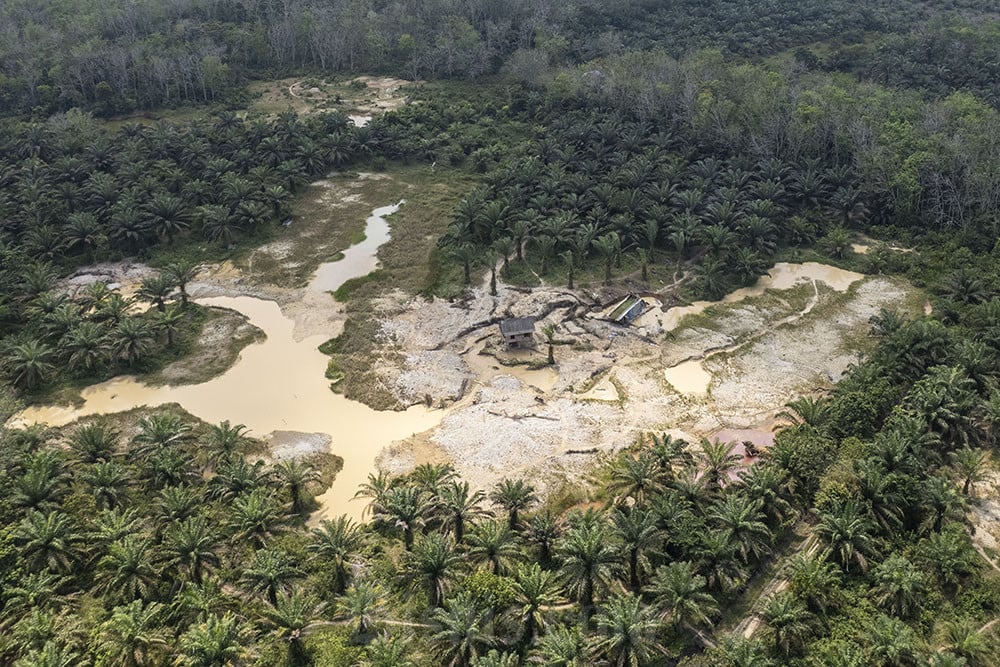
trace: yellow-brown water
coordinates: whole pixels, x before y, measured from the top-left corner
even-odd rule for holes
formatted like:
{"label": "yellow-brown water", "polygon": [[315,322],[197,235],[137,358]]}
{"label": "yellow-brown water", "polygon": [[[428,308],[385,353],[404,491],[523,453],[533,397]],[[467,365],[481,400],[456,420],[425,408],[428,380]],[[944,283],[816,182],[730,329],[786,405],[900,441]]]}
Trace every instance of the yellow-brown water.
{"label": "yellow-brown water", "polygon": [[[332,440],[330,451],[344,459],[344,467],[331,488],[321,497],[321,514],[361,516],[363,501],[349,502],[357,488],[375,468],[375,459],[381,449],[392,442],[438,425],[444,413],[416,406],[403,412],[377,411],[333,393],[324,374],[328,358],[317,349],[326,337],[316,336],[297,341],[293,335],[294,322],[284,315],[276,302],[246,296],[197,299],[201,305],[233,309],[243,314],[266,334],[266,341],[245,348],[236,364],[224,374],[203,384],[176,386],[150,386],[130,376],[118,377],[82,390],[82,406],[39,406],[26,409],[14,418],[12,425],[45,422],[59,427],[84,416],[123,411],[142,406],[154,406],[176,402],[192,414],[208,422],[230,421],[244,424],[259,438],[273,431],[293,431],[328,434]],[[366,231],[374,243],[365,243],[364,254],[345,252],[345,260],[321,266],[322,285],[312,284],[311,289],[334,290],[346,280],[369,272],[375,265],[375,253],[389,233],[383,217],[395,211],[398,205],[374,210]]]}
{"label": "yellow-brown water", "polygon": [[863,274],[852,272],[833,266],[812,262],[798,264],[792,263],[778,263],[752,286],[735,290],[718,301],[697,301],[689,305],[671,308],[656,318],[667,331],[677,328],[684,316],[701,313],[709,307],[721,303],[733,303],[762,295],[767,289],[788,290],[801,280],[813,280],[825,283],[835,290],[841,292],[846,291],[851,284],[863,278]]}
{"label": "yellow-brown water", "polygon": [[[823,282],[838,292],[846,291],[853,283],[863,278],[862,274],[819,263],[811,262],[802,264],[780,263],[775,265],[766,276],[761,277],[755,285],[733,291],[717,302],[699,301],[687,306],[671,308],[658,319],[666,330],[676,329],[687,315],[699,314],[712,305],[737,302],[762,295],[767,289],[788,290],[801,281]],[[710,355],[701,358],[688,360],[664,370],[665,378],[678,393],[700,396],[706,396],[714,376],[704,368],[704,360]],[[785,320],[792,321],[808,313],[816,303],[812,300],[804,311]]]}

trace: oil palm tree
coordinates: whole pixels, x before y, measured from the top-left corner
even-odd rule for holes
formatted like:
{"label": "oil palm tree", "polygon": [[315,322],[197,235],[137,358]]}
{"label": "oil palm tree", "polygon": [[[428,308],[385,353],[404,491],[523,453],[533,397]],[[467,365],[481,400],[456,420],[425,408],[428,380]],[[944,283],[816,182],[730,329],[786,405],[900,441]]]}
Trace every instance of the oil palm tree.
{"label": "oil palm tree", "polygon": [[970,619],[964,618],[956,621],[946,622],[945,627],[945,643],[948,649],[956,655],[965,659],[970,667],[984,667],[991,663],[991,658],[995,658],[995,647],[991,648],[991,639],[988,635],[981,632],[979,627]]}
{"label": "oil palm tree", "polygon": [[831,563],[815,555],[807,553],[798,553],[789,558],[784,570],[789,582],[789,588],[797,598],[803,601],[811,611],[821,614],[825,614],[830,606],[836,601],[839,592],[840,578],[839,574]]}
{"label": "oil palm tree", "polygon": [[364,658],[358,663],[358,667],[419,667],[416,661],[417,655],[414,649],[412,635],[402,634],[390,634],[383,632],[377,636],[367,645]]}
{"label": "oil palm tree", "polygon": [[218,553],[219,542],[218,538],[209,527],[207,520],[202,516],[195,516],[179,523],[167,532],[163,550],[167,564],[188,580],[198,584],[202,583],[204,574],[220,564],[220,557]]}
{"label": "oil palm tree", "polygon": [[425,495],[422,490],[412,486],[397,486],[389,489],[384,496],[384,505],[380,512],[375,515],[375,519],[385,524],[402,530],[406,551],[412,550],[415,536],[417,529],[426,522],[426,515],[430,507]]}
{"label": "oil palm tree", "polygon": [[3,611],[0,615],[0,626],[5,628],[27,615],[31,609],[58,608],[65,602],[65,598],[58,592],[66,582],[65,578],[48,571],[27,573],[11,583],[6,590],[6,599]]}
{"label": "oil palm tree", "polygon": [[67,513],[56,510],[45,513],[33,510],[24,516],[14,529],[13,536],[24,562],[35,571],[46,569],[58,573],[69,573],[81,555],[76,547],[81,539],[72,519]]}
{"label": "oil palm tree", "polygon": [[106,547],[112,543],[130,536],[140,535],[146,523],[143,516],[135,508],[129,507],[100,511],[92,519],[92,525],[87,537],[89,541],[102,547]]}
{"label": "oil palm tree", "polygon": [[[134,302],[132,298],[123,296],[117,291],[111,293],[108,297],[98,308],[96,315],[100,321],[106,321],[115,327],[121,323],[126,317]],[[113,352],[115,343],[114,330],[109,331],[109,339]]]}
{"label": "oil palm tree", "polygon": [[178,655],[175,663],[182,667],[224,667],[228,665],[236,664],[248,654],[246,647],[247,633],[234,614],[228,612],[222,616],[210,615],[204,622],[193,624],[180,637],[177,645]]}
{"label": "oil palm tree", "polygon": [[175,288],[175,282],[164,274],[157,274],[143,279],[137,293],[140,298],[147,301],[162,313],[165,309],[166,305],[166,301],[172,294]]}
{"label": "oil palm tree", "polygon": [[875,582],[875,601],[895,616],[903,618],[911,616],[920,605],[926,586],[923,574],[906,558],[898,554],[893,554],[875,568],[873,575]]}
{"label": "oil palm tree", "polygon": [[408,552],[404,560],[403,570],[408,580],[413,588],[422,589],[426,592],[429,606],[435,608],[440,606],[455,574],[455,570],[462,559],[450,538],[436,533],[429,533],[417,541],[412,551]]}
{"label": "oil palm tree", "polygon": [[594,656],[612,665],[623,667],[637,667],[655,664],[656,658],[664,654],[667,650],[657,642],[655,637],[659,624],[654,612],[643,604],[638,596],[631,594],[612,596],[593,619],[598,632],[591,645]]}
{"label": "oil palm tree", "polygon": [[570,528],[556,544],[556,554],[560,564],[559,573],[571,597],[580,602],[583,612],[588,618],[593,614],[595,601],[609,589],[613,574],[619,565],[618,550],[611,541],[608,529],[604,523],[591,524],[583,523]]}
{"label": "oil palm tree", "polygon": [[559,589],[555,573],[542,569],[538,563],[532,563],[517,570],[514,574],[516,603],[518,607],[517,615],[521,623],[522,631],[519,644],[525,648],[530,645],[538,632],[545,629],[545,618],[543,607],[554,605],[558,598]]}
{"label": "oil palm tree", "polygon": [[198,269],[197,265],[190,261],[182,260],[174,263],[167,266],[164,271],[164,275],[176,286],[179,292],[181,300],[181,306],[186,308],[188,304],[189,296],[187,289],[188,284],[197,276]]}
{"label": "oil palm tree", "polygon": [[459,482],[453,481],[444,487],[441,494],[442,510],[446,522],[451,524],[456,543],[461,544],[464,538],[467,522],[472,521],[486,513],[480,505],[485,499],[485,494],[481,490],[471,491],[468,482]]}
{"label": "oil palm tree", "polygon": [[986,473],[990,458],[988,453],[984,450],[964,447],[950,453],[951,468],[962,483],[962,494],[969,497],[974,496],[974,485],[986,478]]}
{"label": "oil palm tree", "polygon": [[778,413],[777,417],[790,420],[795,423],[807,425],[821,430],[829,417],[829,401],[824,397],[804,396],[785,404],[785,410]]}
{"label": "oil palm tree", "polygon": [[237,539],[249,539],[259,548],[263,548],[273,535],[284,531],[287,514],[282,504],[271,489],[264,487],[259,487],[247,494],[235,498],[232,502],[228,524]]}
{"label": "oil palm tree", "polygon": [[115,357],[130,366],[134,366],[151,352],[155,344],[155,335],[149,323],[144,319],[136,317],[123,317],[111,332],[112,347]]}
{"label": "oil palm tree", "polygon": [[611,469],[607,490],[614,495],[618,503],[624,503],[630,500],[638,504],[644,504],[653,496],[660,494],[663,490],[662,479],[660,475],[659,461],[649,452],[643,451],[637,454],[627,450],[620,454]]}
{"label": "oil palm tree", "polygon": [[939,532],[932,533],[920,543],[920,551],[925,570],[933,573],[945,590],[954,592],[966,577],[977,570],[977,559],[969,537],[964,527],[957,524],[948,524]]}
{"label": "oil palm tree", "polygon": [[11,345],[4,355],[3,366],[13,385],[19,388],[29,390],[34,389],[45,383],[55,374],[54,353],[50,347],[40,340],[36,339],[29,339],[23,342]]}
{"label": "oil palm tree", "polygon": [[256,551],[251,562],[247,563],[240,577],[241,582],[249,590],[254,593],[263,593],[273,608],[277,605],[279,592],[287,592],[290,588],[292,580],[302,575],[301,571],[297,568],[289,555],[283,550],[279,548],[264,548]]}
{"label": "oil palm tree", "polygon": [[627,585],[633,593],[638,594],[641,587],[641,579],[650,568],[650,555],[656,552],[658,545],[662,543],[662,537],[657,526],[657,516],[653,510],[639,506],[615,508],[611,515],[615,536],[620,546],[623,559],[627,564]]}
{"label": "oil palm tree", "polygon": [[289,667],[298,667],[309,663],[303,641],[318,624],[327,605],[311,595],[296,591],[291,593],[280,592],[273,607],[263,609],[262,621],[265,626],[272,628],[275,636],[288,646],[287,656]]}
{"label": "oil palm tree", "polygon": [[262,461],[249,462],[241,456],[233,456],[222,461],[217,468],[215,476],[208,483],[208,495],[214,499],[230,500],[243,496],[265,485],[269,479],[269,472]]}
{"label": "oil palm tree", "polygon": [[537,651],[530,662],[551,667],[585,667],[591,664],[590,657],[587,653],[587,645],[584,637],[576,626],[559,625],[554,626],[540,638]]}
{"label": "oil palm tree", "polygon": [[334,595],[341,595],[346,588],[349,577],[347,564],[353,559],[364,544],[364,537],[359,526],[346,516],[343,515],[333,520],[322,520],[319,527],[311,529],[311,539],[306,548],[309,553],[316,556],[333,569],[334,579]]}
{"label": "oil palm tree", "polygon": [[737,588],[745,582],[749,575],[747,570],[738,554],[738,545],[733,541],[728,533],[719,531],[709,531],[701,537],[701,542],[695,551],[697,555],[698,571],[704,574],[709,588],[714,591],[727,593]]}
{"label": "oil palm tree", "polygon": [[137,424],[139,432],[133,439],[135,450],[139,455],[143,456],[162,448],[171,448],[178,447],[188,442],[192,437],[192,427],[182,417],[168,412],[158,412],[140,419]]}
{"label": "oil palm tree", "polygon": [[312,500],[309,494],[309,487],[320,481],[321,476],[318,470],[297,458],[280,461],[273,469],[274,475],[279,484],[287,491],[291,501],[291,510],[293,514],[302,514],[308,503]]}
{"label": "oil palm tree", "polygon": [[181,309],[176,304],[172,304],[161,312],[157,312],[153,320],[153,324],[157,331],[165,337],[167,349],[173,349],[175,345],[177,337],[182,329],[182,325],[187,318]]}
{"label": "oil palm tree", "polygon": [[486,630],[486,626],[481,613],[470,594],[463,594],[448,600],[445,608],[435,609],[433,616],[440,629],[433,637],[434,643],[438,646],[441,658],[448,667],[471,667],[473,661],[483,648],[488,648],[494,644],[495,640]]}
{"label": "oil palm tree", "polygon": [[754,465],[741,472],[740,479],[747,495],[763,500],[763,508],[769,528],[775,531],[786,525],[794,518],[797,513],[791,502],[794,488],[788,471],[776,465]]}
{"label": "oil palm tree", "polygon": [[867,664],[883,667],[902,667],[913,664],[917,656],[917,637],[911,628],[898,619],[884,615],[879,615],[870,623],[866,633],[866,638],[868,644],[865,659]]}
{"label": "oil palm tree", "polygon": [[801,648],[813,631],[814,625],[814,619],[802,603],[789,592],[781,592],[771,596],[765,603],[762,610],[762,615],[765,621],[771,627],[773,634],[774,649],[776,653],[787,657]]}
{"label": "oil palm tree", "polygon": [[233,424],[228,420],[223,421],[209,426],[207,431],[201,440],[199,449],[204,452],[213,469],[236,454],[244,454],[252,442],[246,426],[242,424]]}
{"label": "oil palm tree", "polygon": [[451,248],[451,257],[462,265],[464,284],[467,286],[471,284],[471,264],[478,258],[479,253],[473,245],[469,243],[465,243]]}
{"label": "oil palm tree", "polygon": [[530,508],[538,499],[533,486],[522,479],[502,479],[494,488],[488,497],[492,502],[505,510],[508,517],[508,528],[512,531],[517,531],[520,527],[519,514]]}
{"label": "oil palm tree", "polygon": [[968,445],[974,434],[974,426],[971,416],[978,403],[974,381],[969,377],[964,369],[945,366],[935,366],[930,369],[925,376],[915,384],[904,400],[906,407],[924,420],[931,431],[941,437],[946,443],[954,445]]}
{"label": "oil palm tree", "polygon": [[769,551],[769,544],[771,540],[771,533],[764,521],[763,500],[738,493],[727,495],[715,505],[711,514],[711,518],[721,530],[736,546],[737,551],[746,564],[753,558],[758,558]]}
{"label": "oil palm tree", "polygon": [[88,485],[99,509],[108,509],[120,506],[128,500],[129,494],[129,486],[132,480],[131,470],[125,465],[112,461],[102,461],[90,465],[78,475],[79,479]]}
{"label": "oil palm tree", "polygon": [[370,634],[375,628],[377,623],[384,615],[386,607],[385,593],[378,584],[367,580],[354,581],[339,602],[339,608],[342,614],[354,622],[354,637],[358,640]]}
{"label": "oil palm tree", "polygon": [[97,322],[84,321],[71,330],[60,344],[65,353],[69,354],[67,366],[70,370],[82,370],[89,372],[96,370],[108,360],[111,350],[106,327]]}
{"label": "oil palm tree", "polygon": [[539,562],[547,567],[552,561],[555,544],[561,534],[561,526],[558,518],[549,511],[534,514],[529,521],[523,538],[538,548]]}
{"label": "oil palm tree", "polygon": [[849,571],[853,562],[863,573],[868,570],[868,556],[874,553],[873,527],[871,522],[853,501],[847,501],[839,506],[819,513],[820,520],[816,527],[816,534],[826,546],[827,557],[833,556],[841,565],[845,571]]}
{"label": "oil palm tree", "polygon": [[190,215],[182,200],[167,193],[161,193],[154,196],[145,207],[146,220],[152,230],[160,237],[171,243],[176,235],[189,227]]}
{"label": "oil palm tree", "polygon": [[62,476],[51,470],[40,467],[26,469],[23,474],[16,479],[13,485],[12,502],[15,507],[27,509],[46,511],[56,508],[61,498],[67,492]]}
{"label": "oil palm tree", "polygon": [[604,276],[604,282],[605,286],[611,285],[611,276],[612,264],[615,260],[622,247],[621,238],[617,232],[610,232],[595,239],[593,242],[594,247],[604,260],[605,271]]}
{"label": "oil palm tree", "polygon": [[471,560],[476,563],[486,563],[493,574],[504,574],[519,554],[514,534],[509,529],[506,522],[491,520],[482,522],[474,527],[468,538],[469,549],[468,553]]}
{"label": "oil palm tree", "polygon": [[931,530],[937,533],[941,530],[946,520],[965,520],[967,501],[958,491],[950,481],[937,476],[930,476],[921,486],[921,498],[925,517],[921,527],[924,531]]}
{"label": "oil palm tree", "polygon": [[729,480],[729,474],[739,466],[741,460],[739,456],[734,453],[736,442],[723,442],[702,437],[700,444],[699,462],[703,471],[706,484],[710,489],[717,489],[726,485]]}
{"label": "oil palm tree", "polygon": [[164,487],[159,491],[153,510],[153,515],[158,521],[161,526],[173,525],[194,515],[204,502],[204,488],[181,484]]}
{"label": "oil palm tree", "polygon": [[170,634],[162,624],[165,619],[165,609],[160,603],[152,602],[145,604],[141,600],[136,600],[113,609],[109,618],[100,625],[96,634],[96,649],[107,658],[106,665],[117,667],[144,667],[163,664]]}
{"label": "oil palm tree", "polygon": [[643,591],[652,596],[654,606],[666,621],[676,627],[694,628],[711,625],[712,619],[720,610],[713,596],[706,591],[706,579],[697,573],[691,562],[676,561],[666,566],[662,566],[657,569],[650,584]]}
{"label": "oil palm tree", "polygon": [[155,594],[159,581],[159,572],[155,564],[154,553],[151,540],[143,535],[132,533],[108,545],[106,554],[98,561],[94,575],[95,589],[114,599],[126,602],[137,600],[148,600]]}

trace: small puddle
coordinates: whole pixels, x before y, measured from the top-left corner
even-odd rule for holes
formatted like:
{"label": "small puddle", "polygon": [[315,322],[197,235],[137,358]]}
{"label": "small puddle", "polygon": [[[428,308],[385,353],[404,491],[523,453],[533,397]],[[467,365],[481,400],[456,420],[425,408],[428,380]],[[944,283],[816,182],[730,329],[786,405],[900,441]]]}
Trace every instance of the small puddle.
{"label": "small puddle", "polygon": [[346,249],[340,259],[320,265],[309,285],[309,289],[322,292],[334,291],[349,279],[364,276],[378,268],[377,252],[380,246],[390,239],[390,229],[387,217],[397,212],[404,201],[402,200],[397,204],[376,208],[366,220],[365,237],[363,241]]}
{"label": "small puddle", "polygon": [[667,381],[679,393],[706,396],[712,379],[712,374],[705,370],[700,359],[693,359],[665,369],[664,374]]}
{"label": "small puddle", "polygon": [[[293,320],[285,316],[275,302],[246,296],[196,299],[198,304],[237,310],[266,333],[266,341],[245,347],[235,365],[225,374],[199,385],[149,386],[128,375],[83,389],[81,407],[45,406],[29,407],[10,420],[13,426],[45,422],[58,427],[88,415],[118,412],[140,407],[177,403],[190,413],[212,424],[225,420],[246,425],[258,438],[288,430],[316,436],[328,435],[332,441],[328,451],[344,458],[344,466],[332,487],[321,497],[320,516],[336,516],[343,513],[360,519],[365,502],[350,502],[357,488],[375,468],[375,460],[382,448],[393,442],[427,430],[439,424],[446,413],[416,406],[402,412],[377,411],[332,392],[324,373],[328,359],[317,347],[327,338],[321,335],[295,341]],[[398,209],[398,204],[376,209],[368,220],[366,242],[346,250],[344,260],[332,263],[336,270],[328,270],[322,275],[323,287],[315,287],[320,275],[313,282],[314,289],[335,289],[347,279],[366,274],[375,267],[377,246],[389,236],[385,217]]]}
{"label": "small puddle", "polygon": [[[778,263],[753,286],[736,290],[719,301],[700,301],[687,306],[670,308],[662,319],[663,329],[670,330],[677,328],[684,316],[701,313],[713,305],[731,303],[762,295],[767,289],[788,290],[803,281],[812,281],[815,294],[802,311],[791,315],[771,324],[768,330],[794,322],[808,314],[818,302],[819,294],[816,282],[823,282],[838,292],[844,292],[855,282],[863,278],[861,274],[818,263],[811,262],[802,264]],[[698,358],[689,360],[665,369],[664,374],[667,381],[679,393],[706,397],[713,375],[704,368],[703,361],[719,354],[732,352],[756,340],[764,332],[726,347],[708,352]]]}
{"label": "small puddle", "polygon": [[[558,374],[552,367],[546,366],[535,370],[522,365],[510,366],[503,366],[495,357],[481,353],[487,343],[483,342],[462,355],[472,374],[486,385],[495,377],[508,376],[516,378],[523,384],[534,387],[546,393],[550,392],[558,379]],[[527,351],[511,351],[510,355],[514,358],[522,359],[526,361],[541,358],[538,353]]]}
{"label": "small puddle", "polygon": [[590,400],[594,400],[617,403],[621,400],[621,396],[616,386],[611,382],[610,378],[604,378],[589,390],[579,396],[581,399]]}
{"label": "small puddle", "polygon": [[680,306],[668,309],[662,318],[662,325],[666,331],[676,329],[685,316],[701,313],[711,306],[722,303],[733,303],[762,295],[767,289],[785,290],[790,289],[797,283],[804,280],[813,280],[825,283],[838,292],[846,291],[853,283],[863,278],[862,274],[815,262],[805,263],[778,263],[753,286],[738,289],[728,294],[719,301],[697,301],[687,306]]}

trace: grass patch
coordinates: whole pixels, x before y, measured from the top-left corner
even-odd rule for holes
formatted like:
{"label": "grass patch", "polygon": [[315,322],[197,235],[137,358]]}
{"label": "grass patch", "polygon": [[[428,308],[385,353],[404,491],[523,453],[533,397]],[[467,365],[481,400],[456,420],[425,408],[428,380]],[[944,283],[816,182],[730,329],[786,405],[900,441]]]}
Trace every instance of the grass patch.
{"label": "grass patch", "polygon": [[400,291],[406,297],[421,294],[454,297],[463,291],[461,269],[445,261],[437,242],[449,223],[453,208],[474,182],[474,177],[462,171],[420,165],[391,169],[386,179],[376,180],[380,189],[392,184],[392,195],[373,200],[366,189],[367,206],[363,211],[362,220],[375,207],[393,201],[406,200],[397,213],[389,217],[390,239],[377,251],[381,267],[366,275],[347,281],[334,292],[334,298],[345,304],[349,315],[342,335],[320,346],[321,351],[331,356],[337,371],[344,374],[335,387],[346,396],[380,409],[400,407],[391,391],[383,385],[374,370],[375,359],[399,354],[385,347],[379,336],[379,326],[371,301],[391,290]]}
{"label": "grass patch", "polygon": [[365,275],[347,280],[336,290],[332,293],[335,300],[342,302],[347,302],[353,293],[368,284],[373,283],[383,282],[388,278],[383,272],[376,270]]}

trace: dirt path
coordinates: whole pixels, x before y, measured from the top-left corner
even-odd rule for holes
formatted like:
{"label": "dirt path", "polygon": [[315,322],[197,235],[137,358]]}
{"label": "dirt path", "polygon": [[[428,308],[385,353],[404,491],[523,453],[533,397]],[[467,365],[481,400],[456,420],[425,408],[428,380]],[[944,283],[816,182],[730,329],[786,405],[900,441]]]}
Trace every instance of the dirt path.
{"label": "dirt path", "polygon": [[[771,579],[758,593],[750,606],[747,614],[729,634],[740,635],[748,639],[754,635],[764,621],[761,615],[763,603],[772,596],[787,589],[789,582],[784,573],[784,566],[792,556],[803,552],[811,556],[819,549],[819,542],[811,531],[810,531],[790,553],[786,553],[776,557],[771,567],[774,573]],[[799,529],[804,528],[806,524],[800,520],[798,525],[792,529],[793,533]]]}
{"label": "dirt path", "polygon": [[973,539],[973,545],[975,549],[980,555],[994,570],[1000,572],[1000,568],[994,560],[988,555],[980,544]]}

